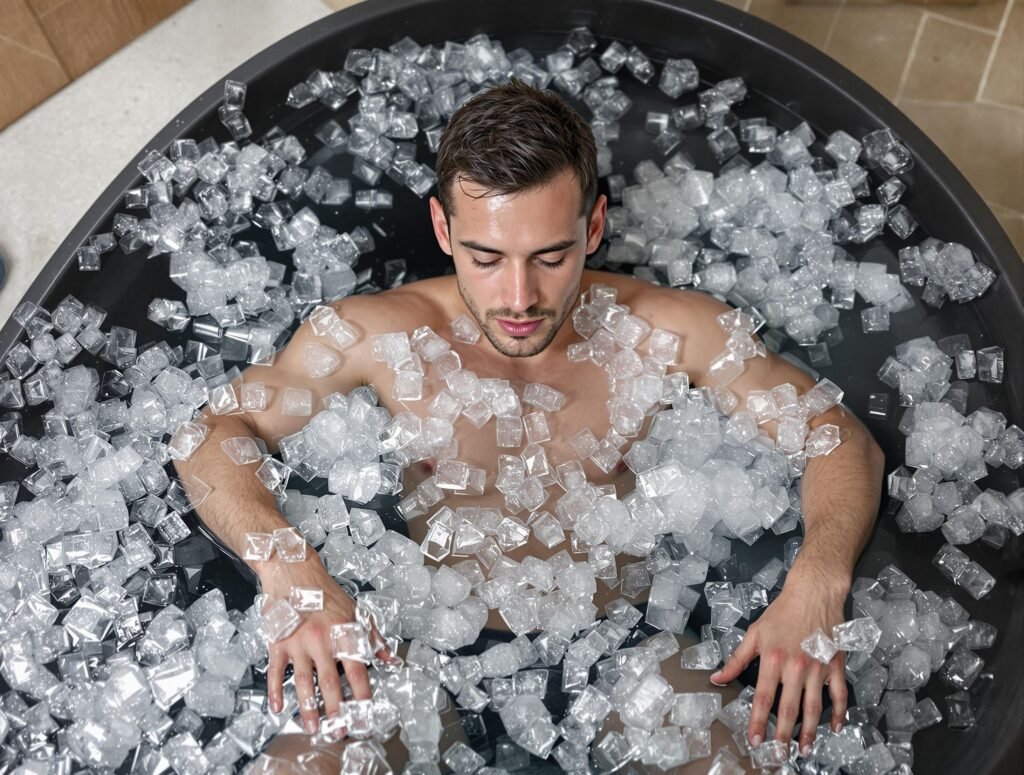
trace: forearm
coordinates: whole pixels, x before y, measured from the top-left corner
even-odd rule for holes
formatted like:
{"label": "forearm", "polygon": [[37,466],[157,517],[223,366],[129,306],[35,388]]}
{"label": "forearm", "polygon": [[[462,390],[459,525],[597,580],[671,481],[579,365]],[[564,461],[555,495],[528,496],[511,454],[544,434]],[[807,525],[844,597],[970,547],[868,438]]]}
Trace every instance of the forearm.
{"label": "forearm", "polygon": [[[223,440],[235,437],[256,438],[250,425],[239,416],[206,416],[208,432],[204,442],[187,461],[175,461],[175,467],[183,480],[194,474],[213,489],[208,497],[196,510],[205,525],[229,548],[239,557],[243,556],[246,534],[252,532],[269,533],[289,525],[278,509],[275,496],[256,479],[255,472],[260,462],[237,466],[220,447]],[[267,563],[255,561],[245,561],[261,577],[265,572]]]}
{"label": "forearm", "polygon": [[809,459],[802,480],[802,506],[804,522],[804,541],[789,575],[790,579],[800,579],[834,588],[839,584],[844,595],[850,584],[854,566],[869,539],[878,513],[884,467],[884,455],[866,428],[839,406],[820,419],[825,422],[832,422],[840,427],[841,444],[828,455]]}

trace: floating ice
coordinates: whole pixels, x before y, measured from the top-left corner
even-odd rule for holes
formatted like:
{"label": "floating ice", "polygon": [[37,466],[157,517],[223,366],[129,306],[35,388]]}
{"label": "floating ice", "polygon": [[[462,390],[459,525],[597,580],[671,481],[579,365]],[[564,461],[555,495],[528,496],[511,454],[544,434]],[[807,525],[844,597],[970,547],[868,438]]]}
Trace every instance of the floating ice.
{"label": "floating ice", "polygon": [[839,650],[845,651],[872,652],[881,636],[881,632],[872,617],[864,617],[833,626],[832,638]]}
{"label": "floating ice", "polygon": [[839,650],[837,644],[832,641],[819,627],[800,643],[802,651],[810,656],[821,664],[827,665]]}
{"label": "floating ice", "polygon": [[[606,368],[612,390],[611,431],[602,439],[585,429],[571,439],[574,453],[608,473],[622,460],[637,474],[637,490],[620,499],[588,482],[581,466],[555,469],[545,452],[550,416],[564,408],[566,395],[539,383],[518,391],[465,369],[449,343],[433,331],[396,332],[374,342],[374,354],[395,372],[395,399],[418,402],[428,375],[448,381],[421,418],[409,412],[390,418],[367,388],[314,405],[311,390],[236,381],[240,364],[269,364],[296,321],[307,318],[316,338],[301,355],[312,377],[327,377],[362,334],[332,303],[381,286],[356,263],[376,246],[366,225],[341,233],[323,223],[317,208],[354,205],[365,215],[394,203],[390,181],[422,197],[437,183],[431,168],[415,159],[418,133],[434,151],[446,118],[477,88],[513,75],[580,99],[591,112],[602,175],[609,175],[619,125],[632,108],[614,73],[691,102],[652,112],[646,119],[663,166],[645,160],[626,176],[610,175],[608,260],[651,282],[718,293],[738,307],[719,321],[729,340],[711,369],[720,385],[736,380],[748,361],[792,338],[821,364],[837,342],[839,314],[862,297],[865,330],[879,330],[914,301],[906,287],[921,287],[924,303],[966,302],[986,292],[995,275],[963,246],[930,238],[900,251],[898,276],[880,264],[854,261],[840,245],[864,243],[888,228],[902,240],[915,233],[915,216],[899,203],[913,157],[889,129],[859,139],[834,131],[816,160],[810,126],[782,130],[756,118],[731,121],[747,90],[740,78],[702,88],[696,66],[682,58],[659,68],[639,48],[614,42],[601,51],[587,30],[574,30],[563,48],[540,60],[485,37],[423,48],[406,37],[386,51],[349,51],[342,70],[314,72],[287,95],[289,106],[358,104],[346,128],[333,118],[317,129],[315,143],[353,157],[353,175],[372,188],[360,190],[309,161],[310,149],[275,126],[256,143],[244,113],[245,85],[227,80],[219,115],[232,141],[179,139],[139,164],[146,183],[128,192],[111,234],[95,235],[75,253],[81,270],[94,271],[107,251],[164,255],[183,299],[151,299],[147,319],[174,333],[191,328],[186,346],[141,346],[134,330],[106,324],[104,312],[68,296],[50,312],[28,302],[14,312],[29,338],[6,354],[0,401],[8,409],[54,405],[38,439],[25,434],[16,414],[0,419],[2,449],[33,470],[19,483],[0,484],[0,610],[14,612],[3,621],[4,715],[48,738],[58,726],[23,703],[45,697],[78,763],[114,770],[136,749],[142,767],[218,772],[256,754],[297,709],[290,689],[280,717],[265,712],[263,693],[243,681],[266,666],[266,643],[292,632],[323,590],[296,588],[289,599],[229,613],[213,592],[178,610],[172,555],[190,531],[182,517],[210,491],[196,477],[183,483],[163,471],[168,459],[190,459],[206,438],[196,413],[262,412],[278,400],[282,414],[310,419],[301,431],[281,440],[278,458],[245,436],[218,445],[235,464],[260,463],[255,477],[278,497],[292,529],[246,535],[244,558],[298,560],[315,548],[334,577],[362,584],[357,620],[333,633],[335,656],[374,663],[371,635],[414,638],[404,669],[376,664],[374,700],[345,703],[340,726],[322,725],[322,735],[382,739],[396,731],[426,761],[472,770],[482,762],[466,745],[436,751],[441,685],[473,712],[496,708],[515,742],[499,749],[494,766],[527,767],[526,752],[555,758],[565,769],[612,768],[633,759],[667,768],[711,755],[710,740],[698,734],[717,717],[739,733],[749,717],[749,695],[719,711],[717,695],[673,695],[656,666],[677,648],[674,637],[635,644],[640,611],[627,602],[650,586],[647,622],[681,631],[712,565],[723,578],[737,567],[730,543],[797,528],[801,505],[793,482],[808,457],[829,453],[839,441],[835,425],[807,426],[842,399],[827,379],[801,397],[791,385],[751,394],[745,412],[735,412],[727,390],[691,389],[687,374],[673,372],[681,342],[617,303],[613,288],[594,287],[571,321],[581,338],[569,355]],[[972,485],[991,467],[1024,465],[1024,434],[991,409],[966,413],[966,392],[950,378],[1002,381],[1004,351],[951,339],[903,344],[879,375],[906,407],[907,464],[889,477],[901,529],[939,529],[949,541],[935,561],[972,596],[985,595],[994,580],[955,546],[1024,532],[1024,489],[1008,495]],[[854,620],[832,630],[860,705],[884,707],[889,725],[913,732],[937,721],[939,709],[912,696],[939,665],[950,727],[974,724],[970,694],[995,630],[891,568],[854,586]],[[765,605],[792,561],[791,551],[745,580],[704,586],[717,630],[679,658],[684,665],[715,667],[743,636],[735,625]],[[487,471],[462,463],[450,451],[462,418],[480,428],[492,421],[506,456],[498,475],[506,510],[449,508],[445,498],[482,491]],[[862,772],[896,765],[866,710],[852,707],[846,734],[820,733],[812,765]],[[401,516],[431,522],[423,547],[386,528],[376,512],[346,505],[400,492],[403,467],[433,455],[440,460],[435,474],[400,501]],[[475,640],[492,608],[517,632],[541,631],[468,658],[440,654]],[[545,669],[562,663],[562,686],[576,695],[568,716],[557,724],[543,704]],[[126,720],[80,718],[79,704],[97,692],[139,712]],[[697,170],[678,143],[700,127],[721,170]],[[135,653],[92,682],[85,662],[135,643]],[[516,564],[503,555],[532,536],[558,554]],[[599,616],[589,600],[598,587],[617,583],[623,597]],[[346,768],[380,755],[365,738],[346,749]],[[452,323],[452,340],[471,345],[480,333],[465,317]],[[323,477],[331,494],[316,498],[287,486]],[[37,605],[42,557],[57,608]],[[275,249],[262,253],[243,233],[249,226],[268,231]],[[789,752],[767,742],[752,753],[775,767]],[[611,708],[625,715],[625,732],[600,733]],[[224,731],[206,740],[201,717],[225,718]],[[404,263],[385,261],[388,288],[403,281]],[[73,363],[83,350],[103,362],[103,372]],[[423,561],[451,554],[466,558],[434,570]],[[717,772],[737,769],[727,752],[717,753]],[[759,428],[770,420],[780,423],[775,445]],[[868,168],[884,173],[872,200]],[[737,153],[767,154],[755,167]],[[633,440],[651,416],[648,438]],[[140,616],[139,601],[160,609]]]}

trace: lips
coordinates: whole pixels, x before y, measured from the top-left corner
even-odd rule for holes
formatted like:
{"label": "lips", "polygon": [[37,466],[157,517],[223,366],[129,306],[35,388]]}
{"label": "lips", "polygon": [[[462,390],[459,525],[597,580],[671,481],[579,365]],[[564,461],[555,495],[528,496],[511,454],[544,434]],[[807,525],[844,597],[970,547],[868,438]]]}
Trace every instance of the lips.
{"label": "lips", "polygon": [[543,319],[525,322],[517,322],[498,319],[497,322],[506,333],[513,336],[528,336],[537,330],[543,321]]}

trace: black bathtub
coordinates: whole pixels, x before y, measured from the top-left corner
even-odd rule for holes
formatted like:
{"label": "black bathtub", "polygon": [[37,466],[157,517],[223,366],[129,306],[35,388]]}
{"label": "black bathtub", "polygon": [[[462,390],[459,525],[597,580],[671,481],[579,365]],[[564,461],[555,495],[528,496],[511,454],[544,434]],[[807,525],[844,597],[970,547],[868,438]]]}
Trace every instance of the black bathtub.
{"label": "black bathtub", "polygon": [[[883,421],[866,416],[867,394],[886,391],[874,374],[896,343],[917,336],[968,333],[976,349],[998,343],[1007,351],[1004,385],[970,382],[971,409],[982,403],[1005,413],[1011,423],[1024,424],[1024,266],[994,216],[956,168],[911,122],[868,85],[809,45],[754,17],[712,0],[590,0],[577,6],[546,0],[483,2],[468,0],[370,0],[312,25],[275,44],[226,76],[249,84],[245,109],[257,138],[276,124],[314,149],[313,131],[332,114],[318,103],[296,111],[283,105],[288,90],[316,68],[340,69],[347,49],[385,47],[408,35],[424,45],[486,32],[507,45],[547,51],[559,46],[570,28],[587,25],[605,45],[611,37],[634,42],[655,60],[677,55],[694,59],[705,82],[742,75],[751,94],[736,110],[741,117],[764,116],[784,129],[806,120],[821,138],[839,128],[857,137],[884,126],[893,129],[911,150],[917,165],[902,178],[910,187],[903,200],[922,224],[910,241],[912,245],[929,235],[966,245],[1000,277],[978,302],[935,310],[921,305],[893,317],[892,331],[867,337],[859,332],[859,315],[845,315],[834,365],[820,371],[846,389],[846,403],[864,419],[886,451],[890,470],[903,459],[903,438],[895,426],[899,415]],[[1000,628],[997,644],[981,654],[995,677],[978,703],[978,725],[969,731],[953,731],[940,724],[915,735],[915,771],[926,773],[1019,773],[1024,764],[1024,548],[1013,536],[1000,551],[978,544],[969,553],[997,578],[996,590],[979,603],[949,585],[929,563],[942,541],[938,534],[902,536],[884,514],[857,571],[870,576],[894,561],[924,587],[955,596],[973,615]],[[180,290],[168,279],[166,256],[146,261],[144,252],[106,254],[100,272],[79,272],[73,254],[92,234],[109,231],[125,190],[140,183],[137,163],[149,149],[165,150],[178,137],[230,139],[216,117],[224,86],[218,81],[162,130],[108,187],[54,254],[24,298],[50,308],[68,294],[109,311],[109,323],[138,329],[140,343],[175,337],[146,320],[146,306],[153,297],[181,298]],[[391,258],[405,259],[411,275],[422,277],[443,272],[446,264],[431,234],[425,202],[404,190],[395,193],[395,209],[375,212],[370,219],[384,230],[377,251],[363,258],[367,267]],[[639,159],[657,157],[638,117],[653,107],[651,91],[630,93],[636,103],[616,148],[615,171],[628,173]],[[175,548],[179,565],[205,566],[202,585],[238,585],[232,565],[218,561],[212,545],[198,535]],[[884,262],[895,272],[897,249],[903,245],[888,232],[868,245],[846,246],[856,258]],[[348,230],[358,217],[350,202],[340,208],[318,208],[322,221]],[[979,484],[1008,491],[1019,485],[1010,471],[999,469]],[[10,319],[0,332],[0,354],[5,354],[20,339],[21,329]],[[688,149],[705,169],[714,169],[702,136],[693,136]],[[0,462],[0,481],[20,478],[25,469],[6,455]],[[42,413],[25,412],[26,431],[37,435]],[[939,702],[950,690],[925,691]]]}

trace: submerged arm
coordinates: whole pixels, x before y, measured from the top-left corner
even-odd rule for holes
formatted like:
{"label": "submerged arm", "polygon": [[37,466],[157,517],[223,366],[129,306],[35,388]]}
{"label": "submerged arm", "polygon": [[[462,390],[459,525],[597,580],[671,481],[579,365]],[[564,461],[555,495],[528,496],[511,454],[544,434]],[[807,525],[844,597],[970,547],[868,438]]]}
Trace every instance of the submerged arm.
{"label": "submerged arm", "polygon": [[[806,655],[799,644],[818,627],[831,637],[831,627],[843,621],[844,606],[851,584],[854,567],[871,534],[878,511],[885,456],[867,429],[840,404],[808,421],[808,431],[829,423],[838,427],[841,444],[828,455],[809,458],[802,477],[803,543],[778,597],[748,629],[747,634],[724,668],[711,677],[720,684],[734,680],[756,656],[761,658],[748,734],[754,746],[764,741],[767,720],[781,683],[776,739],[788,742],[802,714],[800,748],[810,748],[820,719],[822,686],[827,682],[831,694],[833,727],[839,727],[845,717],[847,697],[841,652],[826,667]],[[693,384],[712,387],[717,385],[707,365],[726,348],[727,334],[717,325],[716,316],[732,308],[700,292],[675,292],[668,292],[660,302],[670,308],[661,319],[676,320],[684,340],[683,364]],[[816,385],[808,373],[769,351],[766,356],[746,359],[743,372],[727,386],[738,399],[737,411],[746,410],[751,391],[768,390],[789,382],[801,396]],[[759,429],[775,439],[778,424],[767,421]]]}

